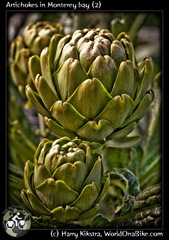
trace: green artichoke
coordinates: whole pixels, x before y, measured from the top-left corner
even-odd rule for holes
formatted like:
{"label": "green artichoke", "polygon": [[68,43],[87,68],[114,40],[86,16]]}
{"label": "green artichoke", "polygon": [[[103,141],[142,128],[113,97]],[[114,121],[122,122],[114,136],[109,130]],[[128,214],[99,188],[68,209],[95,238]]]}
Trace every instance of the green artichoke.
{"label": "green artichoke", "polygon": [[30,57],[35,54],[40,55],[41,52],[43,48],[48,46],[51,38],[54,34],[59,33],[63,34],[62,26],[60,24],[48,22],[49,21],[40,21],[34,24],[30,24],[25,27],[23,31],[23,36],[18,36],[11,42],[10,49],[10,72],[12,80],[16,86],[18,86],[19,91],[22,97],[26,98],[25,91],[25,85],[30,84],[33,89],[36,90],[31,79],[28,69],[28,63],[29,57]]}
{"label": "green artichoke", "polygon": [[109,176],[104,174],[101,155],[91,152],[90,143],[76,138],[71,141],[69,137],[64,137],[51,142],[49,139],[43,139],[39,145],[35,153],[34,162],[27,161],[24,171],[24,177],[25,189],[22,189],[21,196],[25,204],[36,217],[49,217],[59,223],[68,223],[72,221],[81,221],[95,216],[99,209],[99,203],[106,196],[110,181]]}
{"label": "green artichoke", "polygon": [[122,138],[134,130],[139,120],[144,116],[150,105],[153,99],[153,93],[149,88],[151,84],[153,73],[153,62],[150,57],[146,57],[141,61],[137,63],[133,46],[129,38],[125,33],[121,33],[116,39],[109,30],[97,28],[98,29],[90,29],[76,30],[72,35],[67,35],[63,37],[57,34],[52,37],[49,47],[43,49],[40,56],[34,55],[29,60],[29,70],[35,85],[37,94],[28,83],[26,89],[26,93],[29,100],[39,113],[46,117],[46,123],[50,130],[54,132],[57,137],[67,136],[71,138],[78,137],[87,141],[96,142],[102,142],[109,139]]}

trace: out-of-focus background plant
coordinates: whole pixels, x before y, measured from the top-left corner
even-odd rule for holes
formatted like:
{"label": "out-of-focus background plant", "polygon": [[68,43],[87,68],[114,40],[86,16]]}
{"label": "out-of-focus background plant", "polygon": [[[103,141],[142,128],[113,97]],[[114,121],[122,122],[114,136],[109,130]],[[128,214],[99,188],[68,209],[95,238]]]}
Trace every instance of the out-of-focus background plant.
{"label": "out-of-focus background plant", "polygon": [[[77,29],[92,28],[107,28],[116,38],[120,32],[124,32],[128,34],[132,42],[135,49],[136,58],[139,62],[142,58],[149,56],[154,60],[154,69],[152,87],[154,94],[154,100],[150,107],[148,112],[139,123],[133,134],[140,134],[142,138],[140,142],[130,147],[124,142],[117,146],[105,145],[103,152],[105,170],[110,172],[110,186],[107,194],[101,205],[99,215],[84,223],[76,222],[82,226],[99,227],[118,227],[122,226],[133,227],[152,227],[161,226],[161,209],[162,205],[161,196],[162,170],[162,114],[161,110],[162,92],[161,35],[162,18],[160,12],[110,12],[87,12],[73,12],[15,13],[8,16],[8,76],[7,80],[8,96],[8,200],[10,205],[24,205],[21,195],[21,191],[24,187],[23,179],[25,162],[34,158],[35,151],[41,139],[46,137],[53,141],[56,136],[44,125],[44,120],[31,105],[25,96],[23,88],[29,81],[27,71],[27,59],[34,54],[35,49],[30,49],[30,45],[24,41],[28,38],[25,33],[25,29],[28,24],[37,23],[38,21],[45,22],[49,22],[54,25],[51,31],[48,23],[49,38],[55,33],[64,34],[62,35],[71,34]],[[25,72],[20,72],[19,68],[25,64]],[[11,67],[11,63],[19,60],[19,64]],[[21,81],[17,82],[22,75],[25,82]],[[13,72],[14,77],[12,77],[11,68]]]}

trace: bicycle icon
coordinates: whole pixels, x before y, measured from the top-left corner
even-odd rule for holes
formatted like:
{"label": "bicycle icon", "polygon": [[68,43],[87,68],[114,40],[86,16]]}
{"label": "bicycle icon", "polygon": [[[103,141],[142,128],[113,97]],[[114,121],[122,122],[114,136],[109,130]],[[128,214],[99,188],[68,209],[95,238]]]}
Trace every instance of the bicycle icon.
{"label": "bicycle icon", "polygon": [[25,221],[22,217],[19,217],[20,213],[18,211],[12,218],[12,219],[7,221],[6,226],[7,228],[11,230],[15,227],[17,227],[21,230],[25,230],[27,226],[27,225]]}

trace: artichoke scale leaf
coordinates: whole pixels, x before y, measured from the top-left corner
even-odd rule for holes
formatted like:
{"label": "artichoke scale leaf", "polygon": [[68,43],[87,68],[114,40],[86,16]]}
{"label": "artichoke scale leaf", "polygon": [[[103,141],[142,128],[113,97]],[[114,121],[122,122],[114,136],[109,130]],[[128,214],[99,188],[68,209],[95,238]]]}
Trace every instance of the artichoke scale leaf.
{"label": "artichoke scale leaf", "polygon": [[78,161],[74,163],[67,163],[63,165],[62,165],[56,169],[52,176],[55,179],[59,179],[63,181],[72,189],[78,192],[80,192],[84,181],[85,180],[88,173],[88,170],[85,163],[81,161]]}
{"label": "artichoke scale leaf", "polygon": [[115,39],[111,45],[110,52],[111,50],[111,58],[114,59],[114,60],[118,66],[119,66],[122,61],[126,61],[127,60],[127,56],[124,48],[121,42],[117,39]]}
{"label": "artichoke scale leaf", "polygon": [[82,65],[86,72],[88,72],[89,69],[91,65],[96,58],[97,56],[101,55],[101,53],[99,49],[94,43],[95,42],[90,41],[86,41],[84,38],[84,42],[81,43],[80,48],[78,48],[79,54],[79,59]]}
{"label": "artichoke scale leaf", "polygon": [[85,186],[79,196],[70,206],[71,206],[75,207],[79,209],[83,212],[88,211],[90,209],[91,209],[99,195],[100,191],[100,187],[94,182],[90,184]]}
{"label": "artichoke scale leaf", "polygon": [[49,61],[51,65],[51,72],[54,72],[55,70],[54,62],[56,51],[57,46],[59,42],[63,36],[62,34],[54,34],[51,39],[50,41],[49,48]]}
{"label": "artichoke scale leaf", "polygon": [[47,82],[50,87],[53,91],[54,93],[56,92],[55,87],[53,83],[51,69],[51,65],[49,57],[49,48],[47,47],[43,49],[40,55],[40,63],[42,75],[43,77]]}
{"label": "artichoke scale leaf", "polygon": [[34,185],[36,190],[36,187],[48,178],[52,177],[51,176],[47,169],[46,168],[44,164],[35,164],[34,171]]}
{"label": "artichoke scale leaf", "polygon": [[73,43],[72,45],[69,41],[69,43],[66,43],[63,48],[62,53],[59,60],[60,66],[67,60],[71,58],[75,60],[76,59],[78,59],[79,52],[78,54],[77,48]]}
{"label": "artichoke scale leaf", "polygon": [[91,78],[95,77],[96,78],[100,80],[109,93],[111,92],[114,82],[115,81],[118,70],[118,69],[114,61],[110,56],[106,55],[102,56],[98,56],[93,62],[88,72],[88,76]]}
{"label": "artichoke scale leaf", "polygon": [[28,62],[28,66],[29,72],[33,81],[34,82],[35,82],[35,78],[37,74],[41,74],[40,60],[39,56],[35,55],[33,55],[33,56],[29,58]]}
{"label": "artichoke scale leaf", "polygon": [[55,69],[59,68],[60,64],[60,59],[63,49],[64,45],[70,41],[71,37],[70,35],[67,35],[65,36],[59,40],[58,45],[57,43],[57,47],[55,51],[54,64]]}
{"label": "artichoke scale leaf", "polygon": [[99,211],[99,204],[96,204],[94,207],[89,210],[85,212],[80,215],[79,216],[76,220],[75,218],[75,221],[81,221],[89,219],[95,216],[96,216],[96,215]]}
{"label": "artichoke scale leaf", "polygon": [[88,169],[89,172],[92,168],[94,164],[97,159],[95,159],[94,155],[91,150],[91,144],[89,148],[89,146],[87,146],[86,151],[86,165]]}
{"label": "artichoke scale leaf", "polygon": [[17,57],[16,62],[17,63],[21,71],[25,74],[29,73],[28,72],[28,62],[29,58],[33,55],[32,54],[29,49],[23,48],[19,51],[18,55],[18,59]]}
{"label": "artichoke scale leaf", "polygon": [[108,136],[115,130],[113,126],[106,120],[99,120],[98,122],[94,120],[88,122],[83,126],[77,130],[77,132],[78,136],[93,142],[98,142],[102,140]]}
{"label": "artichoke scale leaf", "polygon": [[37,74],[35,78],[35,85],[40,97],[44,104],[47,109],[51,109],[50,108],[53,104],[55,102],[60,99],[58,97],[58,96],[56,92],[57,91],[53,91],[47,82],[41,75]]}
{"label": "artichoke scale leaf", "polygon": [[31,190],[29,191],[34,191],[33,187],[32,186],[32,182],[31,182],[34,172],[34,164],[29,160],[25,163],[24,172],[24,182],[26,189]]}
{"label": "artichoke scale leaf", "polygon": [[76,130],[85,124],[88,120],[83,116],[69,103],[60,101],[56,101],[52,106],[50,110],[51,113],[54,119],[56,119],[62,126],[71,131],[76,132]]}
{"label": "artichoke scale leaf", "polygon": [[49,152],[46,154],[45,161],[45,166],[50,173],[52,175],[56,168],[62,164],[67,163],[67,158],[64,156],[59,156],[59,152],[56,146],[56,150],[53,146],[53,148],[51,148]]}
{"label": "artichoke scale leaf", "polygon": [[47,153],[51,147],[53,142],[46,138],[43,138],[39,144],[36,150],[34,156],[34,160],[36,164],[37,162],[43,164]]}
{"label": "artichoke scale leaf", "polygon": [[123,38],[121,38],[121,43],[125,46],[125,50],[127,55],[127,57],[133,64],[133,66],[136,70],[137,68],[137,64],[136,60],[135,53],[133,46],[133,45],[127,35],[125,34]]}
{"label": "artichoke scale leaf", "polygon": [[21,192],[21,197],[23,201],[26,206],[32,213],[36,212],[37,213],[31,205],[29,201],[29,199],[27,195],[27,191],[29,190],[22,189]]}
{"label": "artichoke scale leaf", "polygon": [[10,65],[10,71],[11,77],[13,81],[16,86],[21,85],[25,84],[24,83],[23,81],[26,77],[26,76],[20,69],[16,63],[17,62],[12,62]]}
{"label": "artichoke scale leaf", "polygon": [[110,176],[109,174],[105,175],[104,179],[103,180],[103,182],[101,187],[101,191],[98,198],[97,197],[96,203],[100,203],[106,196],[107,195],[110,184]]}
{"label": "artichoke scale leaf", "polygon": [[144,115],[145,117],[146,112],[148,111],[149,107],[152,102],[154,98],[154,94],[152,90],[151,90],[147,92],[142,100],[138,106],[133,112],[126,120],[122,125],[122,127],[127,125],[128,124],[132,122],[138,122]]}
{"label": "artichoke scale leaf", "polygon": [[51,211],[52,218],[53,216],[58,222],[62,223],[72,221],[78,218],[78,217],[81,213],[82,212],[78,209],[74,207],[66,206],[65,208],[61,206],[60,206],[56,208]]}
{"label": "artichoke scale leaf", "polygon": [[46,109],[43,105],[43,103],[41,99],[38,94],[29,87],[29,85],[27,85],[26,88],[26,95],[29,100],[33,106],[37,111],[39,113],[43,116],[50,117],[51,117],[51,115]]}
{"label": "artichoke scale leaf", "polygon": [[89,174],[85,180],[83,184],[83,187],[87,185],[92,183],[93,182],[97,183],[99,187],[101,184],[101,180],[103,179],[101,179],[103,172],[102,164],[102,160],[100,157],[95,163]]}
{"label": "artichoke scale leaf", "polygon": [[46,117],[45,120],[46,124],[51,131],[55,133],[55,134],[58,138],[62,137],[67,136],[71,139],[72,139],[77,136],[74,132],[69,131],[69,130],[64,128],[61,126],[55,121],[51,119]]}
{"label": "artichoke scale leaf", "polygon": [[55,181],[53,178],[48,178],[38,186],[36,188],[36,193],[39,198],[44,205],[51,210],[59,206],[65,206],[70,204],[76,200],[78,198],[79,194],[75,191],[68,187],[64,181],[58,180]]}
{"label": "artichoke scale leaf", "polygon": [[125,61],[124,61],[120,64],[116,79],[114,83],[113,89],[112,89],[111,93],[110,93],[112,97],[116,97],[114,96],[119,95],[125,94],[124,93],[128,95],[133,99],[133,98],[135,94],[136,88],[136,82],[134,70],[132,62],[129,60]]}
{"label": "artichoke scale leaf", "polygon": [[[146,93],[147,90],[151,83],[153,79],[153,62],[151,58],[150,57],[145,59],[144,60],[144,66],[142,68],[141,72],[143,72],[143,75],[140,80],[141,82],[139,87],[138,88],[135,99],[136,105],[139,103]],[[142,75],[142,73],[139,74]]]}
{"label": "artichoke scale leaf", "polygon": [[33,212],[37,213],[39,215],[49,215],[50,211],[50,210],[43,205],[35,194],[33,194],[30,190],[24,191],[26,190],[22,191],[22,195],[21,195],[24,201],[25,199],[24,197],[28,198],[27,199],[27,204],[29,200],[29,204],[31,208],[32,210],[33,208]]}
{"label": "artichoke scale leaf", "polygon": [[110,101],[101,113],[96,117],[96,121],[103,119],[107,120],[114,128],[118,128],[125,120],[127,118],[134,108],[135,105],[134,102],[130,96],[126,94],[122,94],[121,96],[116,96],[110,100]]}
{"label": "artichoke scale leaf", "polygon": [[55,85],[59,96],[62,101],[66,101],[73,93],[76,89],[82,82],[88,78],[88,77],[86,73],[82,67],[81,62],[80,64],[79,60],[73,58],[69,58],[65,61],[63,61],[63,63],[57,71],[53,73],[52,78],[53,76],[53,81]]}
{"label": "artichoke scale leaf", "polygon": [[107,139],[111,139],[111,138],[113,139],[118,138],[122,138],[126,136],[130,133],[136,128],[137,124],[137,122],[133,122],[131,123],[125,127],[117,130],[117,131],[114,132],[110,135],[109,136]]}
{"label": "artichoke scale leaf", "polygon": [[77,111],[81,114],[88,119],[92,120],[93,119],[101,112],[110,100],[112,98],[111,96],[103,85],[97,78],[92,78],[94,79],[88,79],[82,82],[79,86],[67,101],[69,103],[73,106],[74,106]]}
{"label": "artichoke scale leaf", "polygon": [[106,141],[105,145],[104,143],[104,148],[128,148],[133,146],[137,144],[141,141],[141,135],[135,135],[137,136],[133,136],[127,137],[128,136],[121,138],[117,138]]}

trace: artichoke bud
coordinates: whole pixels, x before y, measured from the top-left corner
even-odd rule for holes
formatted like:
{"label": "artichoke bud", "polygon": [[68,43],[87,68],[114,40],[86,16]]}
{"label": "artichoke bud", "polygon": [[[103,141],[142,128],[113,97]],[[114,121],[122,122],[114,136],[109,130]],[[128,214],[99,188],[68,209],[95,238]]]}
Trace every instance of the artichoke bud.
{"label": "artichoke bud", "polygon": [[68,137],[65,137],[52,141],[45,139],[39,144],[35,153],[35,157],[36,161],[33,163],[29,161],[25,164],[24,176],[25,188],[21,193],[22,198],[27,207],[29,208],[33,215],[38,216],[45,215],[55,219],[57,223],[68,223],[72,221],[85,220],[95,216],[99,210],[98,205],[104,198],[107,192],[110,182],[109,176],[104,174],[102,159],[101,155],[93,153],[89,142],[86,142],[76,138],[72,140]]}
{"label": "artichoke bud", "polygon": [[[42,88],[38,87],[38,94],[44,108],[40,108],[40,102],[37,95],[31,93],[30,95],[36,106],[45,114],[45,110],[49,112],[46,121],[47,126],[55,133],[57,137],[69,136],[70,138],[79,137],[87,141],[94,142],[103,142],[115,133],[114,138],[118,135],[118,131],[129,132],[122,129],[130,129],[126,127],[134,122],[137,123],[142,118],[153,100],[153,95],[149,88],[152,77],[153,66],[151,58],[146,58],[146,60],[137,64],[133,46],[128,35],[123,32],[115,38],[109,30],[97,28],[91,29],[86,29],[80,30],[76,30],[73,34],[62,37],[56,34],[51,40],[49,47],[43,49],[40,56],[40,67],[39,74],[43,76],[42,86],[49,86],[49,95],[46,87],[46,93]],[[30,68],[34,77],[37,72],[38,67],[34,70],[33,61]],[[120,111],[117,110],[120,105]],[[56,95],[56,102],[54,95]]]}
{"label": "artichoke bud", "polygon": [[29,58],[32,54],[29,49],[25,48],[21,37],[17,37],[11,44],[10,52],[11,54],[10,71],[12,79],[15,85],[18,86],[20,85],[25,86],[25,79],[27,78],[28,68],[28,62]]}
{"label": "artichoke bud", "polygon": [[[40,21],[34,24],[29,24],[24,28],[22,36],[17,36],[12,42],[10,48],[11,67],[10,68],[11,77],[14,83],[22,94],[23,98],[26,99],[26,92],[24,95],[24,90],[27,84],[30,84],[34,91],[36,91],[34,84],[34,80],[37,74],[41,74],[40,64],[38,59],[42,50],[49,45],[51,39],[54,34],[60,34],[62,37],[63,32],[61,24],[46,22],[48,21]],[[29,63],[28,62],[32,55],[33,57]]]}
{"label": "artichoke bud", "polygon": [[23,38],[26,45],[27,46],[29,47],[34,54],[40,55],[41,52],[43,48],[49,45],[51,37],[55,34],[59,33],[63,33],[62,27],[60,24],[48,22],[49,21],[40,21],[34,24],[28,24],[25,28],[23,34]]}

